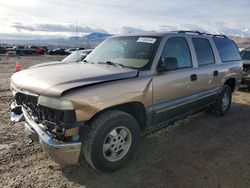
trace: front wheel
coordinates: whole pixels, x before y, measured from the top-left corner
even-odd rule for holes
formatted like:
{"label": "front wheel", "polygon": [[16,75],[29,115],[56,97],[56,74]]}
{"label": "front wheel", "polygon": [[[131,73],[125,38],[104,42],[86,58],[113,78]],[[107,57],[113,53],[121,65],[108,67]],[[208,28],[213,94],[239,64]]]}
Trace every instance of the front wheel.
{"label": "front wheel", "polygon": [[118,169],[122,167],[130,158],[134,152],[139,142],[140,136],[140,131],[139,126],[137,122],[130,114],[120,111],[114,111],[116,110],[106,112],[97,117],[90,125],[91,129],[89,133],[86,137],[83,142],[83,151],[85,158],[90,165],[96,169],[103,171],[113,171]]}
{"label": "front wheel", "polygon": [[221,92],[217,98],[215,103],[213,104],[212,109],[212,113],[217,116],[223,116],[229,111],[231,104],[232,93],[231,89],[228,85],[224,85]]}

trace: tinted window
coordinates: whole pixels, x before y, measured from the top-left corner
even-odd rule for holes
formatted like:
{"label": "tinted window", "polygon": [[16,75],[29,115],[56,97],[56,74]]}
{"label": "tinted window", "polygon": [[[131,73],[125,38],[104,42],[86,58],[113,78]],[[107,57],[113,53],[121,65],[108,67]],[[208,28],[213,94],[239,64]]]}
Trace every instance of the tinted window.
{"label": "tinted window", "polygon": [[236,61],[241,60],[238,49],[234,42],[228,39],[222,38],[217,38],[219,37],[215,38],[214,37],[214,41],[216,45],[222,62]]}
{"label": "tinted window", "polygon": [[241,52],[241,56],[242,60],[250,60],[250,50],[248,51],[245,50]]}
{"label": "tinted window", "polygon": [[211,64],[215,62],[214,57],[214,55],[210,44],[208,40],[206,39],[198,38],[194,38],[192,39],[196,53],[197,61],[198,61],[198,65],[204,65]]}
{"label": "tinted window", "polygon": [[176,58],[177,62],[177,68],[184,68],[191,67],[192,65],[192,64],[189,47],[187,42],[185,38],[181,37],[177,37],[175,38],[170,38],[167,42],[165,46],[161,57],[168,58]]}

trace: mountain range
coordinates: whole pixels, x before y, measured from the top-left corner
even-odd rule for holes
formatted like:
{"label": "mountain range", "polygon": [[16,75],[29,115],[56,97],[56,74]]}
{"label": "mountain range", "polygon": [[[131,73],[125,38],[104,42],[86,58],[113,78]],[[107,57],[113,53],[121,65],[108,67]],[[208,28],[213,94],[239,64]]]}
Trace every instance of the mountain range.
{"label": "mountain range", "polygon": [[112,34],[106,33],[92,32],[94,33],[87,34],[89,35],[81,36],[73,36],[68,38],[67,40],[76,41],[76,40],[81,41],[98,41],[103,40],[111,36],[112,36]]}
{"label": "mountain range", "polygon": [[[96,46],[101,42],[112,35],[113,34],[97,32],[93,32],[86,35],[76,36],[65,37],[57,36],[51,37],[45,36],[15,35],[4,35],[0,34],[0,46],[1,44],[20,45],[42,45],[49,46],[68,47],[75,47],[76,45],[81,46],[87,47],[88,48],[92,48]],[[231,36],[230,38],[231,38],[238,44],[236,45],[244,47],[246,46],[250,46],[250,38],[246,37],[235,37]]]}
{"label": "mountain range", "polygon": [[63,37],[59,36],[49,37],[42,36],[12,35],[0,35],[0,46],[1,44],[20,45],[28,45],[26,44],[38,45],[43,46],[41,45],[50,46],[62,46],[60,47],[68,46],[72,46],[72,47],[76,45],[76,43],[80,46],[90,47],[94,47],[101,42],[112,35],[113,34],[106,33],[94,32],[86,35],[78,36]]}

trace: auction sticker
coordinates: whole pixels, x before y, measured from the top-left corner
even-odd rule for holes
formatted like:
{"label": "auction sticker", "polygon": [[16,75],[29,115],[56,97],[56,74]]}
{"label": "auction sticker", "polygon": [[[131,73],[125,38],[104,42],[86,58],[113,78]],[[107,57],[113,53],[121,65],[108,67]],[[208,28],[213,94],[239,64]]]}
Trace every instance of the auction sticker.
{"label": "auction sticker", "polygon": [[139,42],[148,43],[152,44],[155,43],[156,39],[155,38],[145,37],[138,37],[140,38],[136,41]]}

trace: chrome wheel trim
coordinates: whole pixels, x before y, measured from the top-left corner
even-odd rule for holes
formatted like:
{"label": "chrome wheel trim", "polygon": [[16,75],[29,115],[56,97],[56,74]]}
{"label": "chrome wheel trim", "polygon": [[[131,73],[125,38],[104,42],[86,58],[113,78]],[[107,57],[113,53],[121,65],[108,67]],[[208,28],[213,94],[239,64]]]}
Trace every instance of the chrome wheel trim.
{"label": "chrome wheel trim", "polygon": [[111,162],[115,162],[119,160],[125,156],[129,150],[132,142],[132,137],[131,132],[125,127],[122,126],[114,128],[109,134],[108,134],[104,140],[103,145],[103,155],[105,158],[106,159]]}
{"label": "chrome wheel trim", "polygon": [[223,111],[226,111],[228,107],[229,103],[229,94],[228,93],[224,93],[222,100],[222,102],[221,107]]}

